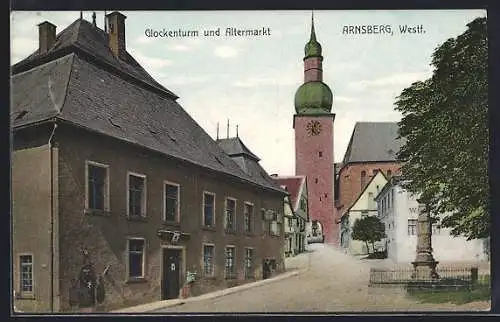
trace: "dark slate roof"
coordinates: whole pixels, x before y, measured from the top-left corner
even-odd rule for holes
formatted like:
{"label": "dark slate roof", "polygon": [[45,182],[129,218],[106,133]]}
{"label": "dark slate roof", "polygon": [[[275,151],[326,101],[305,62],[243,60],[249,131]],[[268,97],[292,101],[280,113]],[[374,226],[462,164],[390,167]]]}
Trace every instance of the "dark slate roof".
{"label": "dark slate roof", "polygon": [[129,53],[125,51],[120,59],[116,58],[108,45],[108,34],[101,29],[93,25],[89,22],[83,19],[78,19],[58,34],[54,44],[47,53],[41,55],[38,49],[26,58],[12,66],[13,73],[21,72],[31,68],[38,64],[43,63],[46,59],[50,59],[61,54],[63,55],[74,49],[85,52],[104,63],[111,66],[124,73],[159,90],[177,99],[177,96],[154,80],[134,58]]}
{"label": "dark slate roof", "polygon": [[232,157],[243,156],[247,157],[256,161],[260,161],[260,159],[248,149],[242,141],[237,137],[235,138],[219,139],[217,140],[218,144],[222,147],[227,154]]}
{"label": "dark slate roof", "polygon": [[220,139],[216,141],[224,151],[247,175],[251,177],[253,181],[265,186],[271,186],[282,191],[283,191],[277,183],[259,164],[259,158],[249,150],[239,138],[230,138],[226,139]]}
{"label": "dark slate roof", "polygon": [[277,176],[272,178],[277,181],[280,186],[285,186],[288,192],[289,192],[292,206],[293,210],[296,212],[299,206],[300,195],[306,182],[306,176],[295,176],[283,177]]}
{"label": "dark slate roof", "polygon": [[352,162],[369,162],[392,161],[396,161],[397,154],[404,143],[404,139],[397,139],[399,126],[396,122],[358,122],[355,126],[349,143],[342,163],[345,165]]}
{"label": "dark slate roof", "polygon": [[[194,164],[276,191],[283,192],[269,177],[260,166],[249,165],[251,176],[242,170],[171,96],[162,95],[146,86],[131,81],[96,63],[86,55],[76,51],[44,64],[35,64],[35,67],[25,72],[17,73],[12,76],[11,125],[14,129],[52,118],[95,132],[122,140]],[[262,178],[255,178],[254,173],[260,171]],[[64,30],[59,36],[66,34]]]}

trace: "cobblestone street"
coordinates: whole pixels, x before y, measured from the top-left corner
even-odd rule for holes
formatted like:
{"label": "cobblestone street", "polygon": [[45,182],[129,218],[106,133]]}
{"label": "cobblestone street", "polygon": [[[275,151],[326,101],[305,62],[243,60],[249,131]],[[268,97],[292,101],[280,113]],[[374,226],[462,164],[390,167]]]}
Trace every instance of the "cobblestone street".
{"label": "cobblestone street", "polygon": [[162,309],[155,312],[314,312],[379,311],[431,311],[444,310],[459,311],[474,310],[487,311],[490,306],[490,302],[474,302],[463,305],[445,304],[421,304],[407,298],[402,290],[391,288],[372,288],[368,287],[370,267],[386,265],[384,261],[370,261],[357,259],[344,254],[332,247],[321,244],[312,244],[309,252],[287,259],[287,269],[295,269],[310,268],[299,275],[218,298],[192,302],[183,305]]}

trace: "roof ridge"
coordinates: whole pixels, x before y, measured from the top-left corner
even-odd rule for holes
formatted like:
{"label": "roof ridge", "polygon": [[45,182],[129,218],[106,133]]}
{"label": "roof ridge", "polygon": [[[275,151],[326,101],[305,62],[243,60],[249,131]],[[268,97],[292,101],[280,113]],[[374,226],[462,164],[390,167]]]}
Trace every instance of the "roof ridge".
{"label": "roof ridge", "polygon": [[288,176],[276,176],[273,178],[282,179],[304,179],[308,176],[304,175],[290,175]]}
{"label": "roof ridge", "polygon": [[71,80],[71,77],[73,73],[73,66],[75,59],[75,54],[73,53],[71,53],[71,61],[69,65],[69,70],[67,80],[65,83],[64,97],[61,105],[56,116],[61,114],[65,104],[68,96],[68,92],[69,84]]}
{"label": "roof ridge", "polygon": [[[73,44],[77,43],[80,35],[81,25],[82,27],[82,20],[84,19],[78,19],[74,22],[76,26],[76,32],[72,35],[71,39]],[[63,31],[67,30],[69,28],[65,28]]]}

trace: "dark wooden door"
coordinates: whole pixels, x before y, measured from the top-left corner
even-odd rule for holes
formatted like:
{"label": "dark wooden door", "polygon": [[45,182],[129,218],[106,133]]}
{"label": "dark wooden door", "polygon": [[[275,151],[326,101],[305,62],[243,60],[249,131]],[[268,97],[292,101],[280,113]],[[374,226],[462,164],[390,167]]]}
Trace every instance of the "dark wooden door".
{"label": "dark wooden door", "polygon": [[181,251],[177,249],[163,249],[163,257],[162,280],[162,300],[170,299],[174,299],[179,297],[180,286],[180,269]]}

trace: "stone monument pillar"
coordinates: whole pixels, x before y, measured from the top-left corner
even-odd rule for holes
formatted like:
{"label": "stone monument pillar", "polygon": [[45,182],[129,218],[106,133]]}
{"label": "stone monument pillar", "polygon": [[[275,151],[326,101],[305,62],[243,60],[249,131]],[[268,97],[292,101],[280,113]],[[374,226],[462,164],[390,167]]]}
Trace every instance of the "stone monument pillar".
{"label": "stone monument pillar", "polygon": [[428,281],[439,278],[439,277],[436,271],[436,265],[439,264],[435,260],[432,254],[432,243],[431,239],[432,233],[432,228],[430,214],[426,206],[427,205],[419,204],[419,213],[417,223],[417,242],[416,257],[414,262],[412,262],[414,268],[414,272],[411,277],[418,280],[424,280]]}

